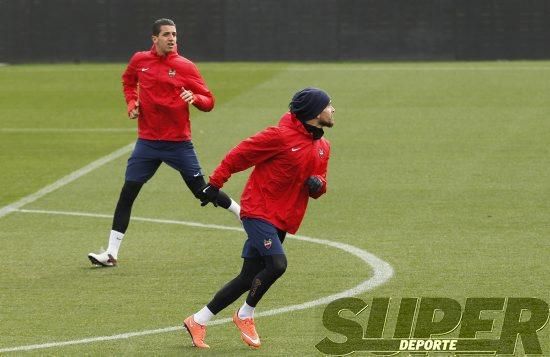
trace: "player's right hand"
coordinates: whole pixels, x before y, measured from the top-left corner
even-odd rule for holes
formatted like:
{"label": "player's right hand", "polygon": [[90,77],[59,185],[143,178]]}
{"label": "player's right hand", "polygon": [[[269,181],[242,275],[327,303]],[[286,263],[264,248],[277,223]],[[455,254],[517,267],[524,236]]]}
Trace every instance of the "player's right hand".
{"label": "player's right hand", "polygon": [[128,104],[128,117],[131,119],[137,119],[139,116],[139,102],[137,101],[133,101],[129,103]]}

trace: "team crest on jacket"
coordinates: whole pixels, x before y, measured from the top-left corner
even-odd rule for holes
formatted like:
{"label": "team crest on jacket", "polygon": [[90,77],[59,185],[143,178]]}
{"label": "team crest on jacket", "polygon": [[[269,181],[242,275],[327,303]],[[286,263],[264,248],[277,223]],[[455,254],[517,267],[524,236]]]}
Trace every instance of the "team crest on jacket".
{"label": "team crest on jacket", "polygon": [[174,69],[169,69],[168,74],[169,77],[175,77],[176,74],[176,70]]}
{"label": "team crest on jacket", "polygon": [[272,245],[272,241],[271,239],[265,240],[264,238],[264,246],[266,249],[270,249]]}
{"label": "team crest on jacket", "polygon": [[324,157],[324,153],[325,154],[323,149],[321,147],[319,150],[319,157],[322,158]]}

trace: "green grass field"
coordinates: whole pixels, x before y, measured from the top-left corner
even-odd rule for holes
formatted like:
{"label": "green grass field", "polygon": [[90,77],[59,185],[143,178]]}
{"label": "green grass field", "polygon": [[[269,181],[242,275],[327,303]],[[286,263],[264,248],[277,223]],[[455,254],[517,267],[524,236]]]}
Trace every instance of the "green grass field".
{"label": "green grass field", "polygon": [[[357,296],[367,301],[373,297],[449,297],[463,302],[468,297],[535,297],[550,302],[550,99],[550,62],[487,62],[479,63],[384,63],[315,64],[203,63],[199,65],[218,103],[211,113],[192,112],[194,142],[205,173],[211,172],[226,152],[244,138],[278,121],[294,91],[313,84],[329,91],[336,109],[336,125],[326,135],[332,144],[328,194],[311,202],[299,235],[350,245],[373,254],[393,267],[392,278]],[[206,355],[233,356],[250,355],[289,356],[320,355],[314,345],[330,334],[321,323],[325,304],[256,318],[263,345],[259,352],[244,347],[232,323],[222,322],[208,328],[209,351],[195,351],[183,329],[176,329],[184,318],[202,307],[222,285],[239,271],[243,232],[148,221],[132,221],[121,249],[117,269],[92,269],[85,255],[106,245],[112,214],[122,185],[128,150],[115,158],[112,153],[136,141],[135,122],[126,118],[120,80],[123,64],[74,65],[28,65],[0,67],[0,351],[45,355]],[[285,243],[290,267],[257,307],[258,313],[312,301],[350,289],[371,278],[377,269],[349,252],[327,245],[289,238]],[[201,208],[175,171],[164,165],[141,192],[132,212],[135,217],[239,227],[233,216],[221,209]],[[238,199],[248,174],[234,175],[225,190]],[[538,332],[545,356],[550,356],[550,326]],[[229,318],[241,301],[219,314],[219,319]],[[16,348],[39,344],[30,351]],[[20,201],[14,212],[5,208]],[[106,157],[102,165],[87,165]],[[524,354],[520,343],[515,355]],[[99,338],[122,335],[107,341]]]}

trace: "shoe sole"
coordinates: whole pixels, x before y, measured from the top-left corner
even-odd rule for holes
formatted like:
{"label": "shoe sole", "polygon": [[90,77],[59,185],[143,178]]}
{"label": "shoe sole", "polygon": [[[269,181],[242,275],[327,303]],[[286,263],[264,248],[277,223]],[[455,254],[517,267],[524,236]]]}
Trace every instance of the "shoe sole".
{"label": "shoe sole", "polygon": [[242,334],[242,332],[240,335],[241,339],[244,343],[246,345],[252,349],[256,349],[255,350],[260,348],[261,346],[262,345],[257,346],[249,343]]}
{"label": "shoe sole", "polygon": [[[96,266],[109,267],[115,267],[116,265],[116,263],[112,263],[109,265],[110,264],[105,264],[99,261],[92,256],[90,255],[88,255],[88,259],[90,260],[92,264]],[[108,256],[112,259],[113,259],[110,255]]]}
{"label": "shoe sole", "polygon": [[241,339],[244,343],[246,345],[253,349],[258,349],[261,347],[261,343],[260,345],[256,345],[249,343],[245,337],[244,337],[242,332],[237,324],[235,320],[235,317],[233,317],[232,320],[234,324],[237,328],[239,330]]}
{"label": "shoe sole", "polygon": [[194,343],[192,335],[189,328],[188,327],[185,323],[185,321],[183,324],[190,337],[191,337],[192,343],[193,346],[196,347],[195,343]]}

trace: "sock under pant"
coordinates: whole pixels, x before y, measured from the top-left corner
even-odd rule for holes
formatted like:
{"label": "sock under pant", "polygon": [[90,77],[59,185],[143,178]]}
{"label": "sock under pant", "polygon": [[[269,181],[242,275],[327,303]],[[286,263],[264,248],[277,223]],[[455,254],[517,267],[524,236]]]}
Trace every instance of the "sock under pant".
{"label": "sock under pant", "polygon": [[231,304],[247,291],[249,292],[246,301],[248,305],[255,307],[259,301],[272,284],[286,271],[287,261],[285,254],[280,255],[266,256],[259,258],[251,259],[245,258],[243,264],[240,274],[221,288],[215,295],[211,302],[207,304],[208,309],[214,314],[216,314]]}
{"label": "sock under pant", "polygon": [[121,191],[117,205],[115,211],[113,220],[112,229],[116,231],[121,233],[125,233],[129,224],[131,212],[134,201],[138,195],[143,184],[143,183],[131,181],[125,181],[125,182]]}

